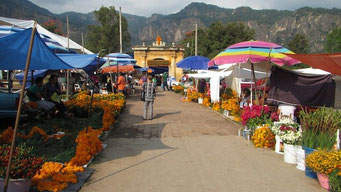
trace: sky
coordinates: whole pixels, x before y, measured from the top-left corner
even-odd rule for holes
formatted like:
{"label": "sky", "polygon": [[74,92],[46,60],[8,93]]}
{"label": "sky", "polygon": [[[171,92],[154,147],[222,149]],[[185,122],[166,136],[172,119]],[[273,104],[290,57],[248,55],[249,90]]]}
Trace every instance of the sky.
{"label": "sky", "polygon": [[47,9],[54,13],[61,13],[69,11],[87,13],[98,9],[102,6],[110,6],[121,7],[123,13],[128,13],[141,16],[146,16],[148,17],[155,13],[167,15],[178,12],[179,11],[192,2],[202,2],[219,6],[225,8],[236,8],[242,6],[247,6],[256,9],[268,9],[291,10],[295,10],[304,6],[328,8],[341,8],[341,0],[208,0],[204,1],[186,0],[29,0],[39,6]]}

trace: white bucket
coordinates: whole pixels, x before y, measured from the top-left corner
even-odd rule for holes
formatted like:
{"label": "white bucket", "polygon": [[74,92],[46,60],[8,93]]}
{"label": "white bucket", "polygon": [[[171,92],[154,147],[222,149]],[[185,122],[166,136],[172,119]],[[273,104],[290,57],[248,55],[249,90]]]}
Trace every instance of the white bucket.
{"label": "white bucket", "polygon": [[228,110],[224,110],[223,114],[225,117],[229,116],[229,111]]}
{"label": "white bucket", "polygon": [[284,160],[286,163],[295,164],[296,164],[296,147],[294,145],[286,144],[284,142]]}
{"label": "white bucket", "polygon": [[203,103],[203,98],[198,98],[198,103],[201,104]]}
{"label": "white bucket", "polygon": [[298,149],[297,147],[296,151],[297,159],[296,168],[300,170],[305,171],[305,153],[304,149],[300,148],[302,149]]}
{"label": "white bucket", "polygon": [[280,113],[279,117],[280,119],[291,118],[293,121],[294,119],[294,112],[296,108],[295,106],[289,105],[285,105],[281,104],[280,106],[279,104],[279,108],[278,106]]}
{"label": "white bucket", "polygon": [[280,136],[276,135],[275,138],[276,139],[275,152],[279,154],[283,154],[283,144],[281,138],[280,140]]}

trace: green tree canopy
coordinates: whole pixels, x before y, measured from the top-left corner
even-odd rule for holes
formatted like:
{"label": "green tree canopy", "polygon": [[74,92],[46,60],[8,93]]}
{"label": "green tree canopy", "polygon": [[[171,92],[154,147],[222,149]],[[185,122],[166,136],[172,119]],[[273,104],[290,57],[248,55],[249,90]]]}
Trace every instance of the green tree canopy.
{"label": "green tree canopy", "polygon": [[309,49],[309,46],[308,41],[305,35],[303,34],[296,34],[294,38],[288,43],[288,49],[296,53],[308,53]]}
{"label": "green tree canopy", "polygon": [[[254,30],[246,26],[241,23],[227,23],[217,22],[212,24],[207,28],[198,30],[198,55],[207,57],[212,58],[229,46],[239,42],[251,40],[255,38],[255,34]],[[186,58],[188,56],[194,55],[194,45],[195,31],[187,34],[187,36],[183,42],[186,46],[185,54]]]}
{"label": "green tree canopy", "polygon": [[328,53],[332,53],[341,52],[341,27],[339,27],[335,29],[327,36],[326,44],[325,45],[325,49]]}
{"label": "green tree canopy", "polygon": [[[120,48],[119,35],[120,37],[119,30],[119,13],[115,11],[115,7],[111,6],[107,7],[102,6],[98,11],[94,11],[95,16],[99,25],[92,25],[88,26],[88,30],[86,46],[93,52],[98,52],[102,49],[104,49],[108,52],[119,52]],[[122,15],[122,33],[123,51],[127,51],[130,46],[130,35],[128,31],[128,24],[125,18]]]}

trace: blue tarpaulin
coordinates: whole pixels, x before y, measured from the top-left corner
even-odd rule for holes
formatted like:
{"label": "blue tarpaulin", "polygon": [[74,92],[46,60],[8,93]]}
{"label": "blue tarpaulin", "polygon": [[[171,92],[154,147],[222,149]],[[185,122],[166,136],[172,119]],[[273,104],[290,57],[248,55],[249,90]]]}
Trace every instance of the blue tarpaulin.
{"label": "blue tarpaulin", "polygon": [[94,62],[96,66],[96,62],[95,62],[97,55],[95,54],[58,54],[56,55],[66,63],[70,65],[74,68],[80,69],[86,67]]}
{"label": "blue tarpaulin", "polygon": [[186,58],[177,63],[177,67],[180,68],[191,70],[207,70],[208,68],[208,63],[210,60],[210,59],[205,57],[199,56],[189,56],[191,57],[186,57]]}
{"label": "blue tarpaulin", "polygon": [[[0,38],[0,70],[24,70],[25,68],[26,60],[29,47],[30,39],[32,31],[32,27],[23,31],[15,33],[15,34]],[[31,58],[30,66],[30,70],[48,69],[52,70],[65,69],[71,69],[75,67],[69,65],[62,60],[49,49],[38,33],[35,33],[35,37],[33,47]]]}

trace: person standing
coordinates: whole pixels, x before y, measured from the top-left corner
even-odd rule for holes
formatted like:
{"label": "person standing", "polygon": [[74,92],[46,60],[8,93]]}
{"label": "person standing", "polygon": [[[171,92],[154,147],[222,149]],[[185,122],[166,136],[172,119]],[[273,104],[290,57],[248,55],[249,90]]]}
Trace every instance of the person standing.
{"label": "person standing", "polygon": [[170,90],[168,86],[167,79],[168,81],[168,73],[166,72],[165,71],[162,77],[163,83],[163,91],[167,90],[166,89],[166,87],[169,92]]}
{"label": "person standing", "polygon": [[124,73],[120,73],[120,75],[118,79],[117,84],[118,85],[117,88],[119,93],[124,93],[122,94],[126,95],[125,91],[126,87],[126,81],[124,75]]}
{"label": "person standing", "polygon": [[145,96],[144,104],[144,108],[143,119],[146,120],[148,119],[151,120],[153,119],[153,105],[156,95],[156,84],[152,82],[152,76],[148,76],[147,81],[147,82],[142,85],[142,88],[144,92]]}

